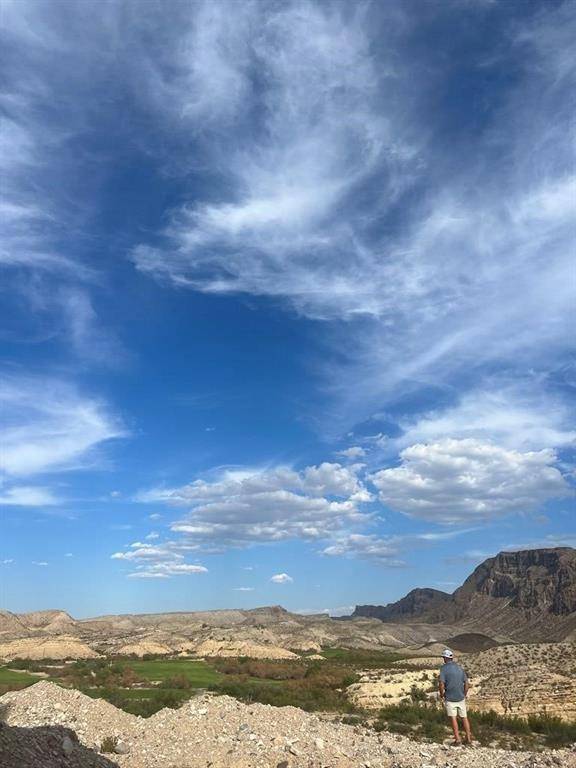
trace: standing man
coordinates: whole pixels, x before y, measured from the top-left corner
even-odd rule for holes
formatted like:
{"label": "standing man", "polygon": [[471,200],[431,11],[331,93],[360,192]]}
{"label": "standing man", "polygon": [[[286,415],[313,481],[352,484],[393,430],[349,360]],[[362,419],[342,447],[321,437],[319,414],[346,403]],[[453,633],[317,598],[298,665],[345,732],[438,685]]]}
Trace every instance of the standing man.
{"label": "standing man", "polygon": [[462,744],[459,731],[458,716],[462,719],[467,743],[472,744],[472,735],[468,719],[465,699],[469,688],[468,679],[465,672],[454,660],[453,652],[449,649],[445,649],[442,654],[444,664],[440,671],[439,680],[439,688],[440,698],[444,702],[447,715],[450,719],[454,735],[454,747]]}

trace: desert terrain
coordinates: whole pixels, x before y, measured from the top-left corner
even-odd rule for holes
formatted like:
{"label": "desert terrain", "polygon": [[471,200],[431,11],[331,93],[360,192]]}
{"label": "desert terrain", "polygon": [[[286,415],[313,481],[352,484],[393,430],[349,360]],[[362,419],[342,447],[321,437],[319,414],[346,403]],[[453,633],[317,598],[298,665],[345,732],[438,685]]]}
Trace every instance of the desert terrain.
{"label": "desert terrain", "polygon": [[[119,766],[129,768],[182,768],[202,766],[362,767],[485,766],[567,766],[576,764],[576,691],[575,592],[576,552],[568,548],[502,554],[483,563],[451,597],[424,588],[389,606],[359,606],[352,617],[334,620],[324,615],[302,616],[276,606],[255,609],[163,614],[104,616],[79,621],[60,609],[23,614],[0,612],[0,723],[1,767]],[[450,646],[470,678],[469,704],[479,746],[460,755],[447,748],[450,738],[436,692],[441,650]],[[28,762],[13,762],[26,744]],[[542,642],[546,622],[553,642]]]}

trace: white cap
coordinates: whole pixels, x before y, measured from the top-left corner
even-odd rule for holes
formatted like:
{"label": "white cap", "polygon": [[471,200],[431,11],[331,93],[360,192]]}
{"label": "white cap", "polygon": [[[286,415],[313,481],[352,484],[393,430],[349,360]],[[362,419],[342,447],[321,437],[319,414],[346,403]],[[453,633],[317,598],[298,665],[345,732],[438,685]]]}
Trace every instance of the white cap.
{"label": "white cap", "polygon": [[453,658],[453,652],[449,649],[445,649],[442,654],[442,657],[445,658]]}

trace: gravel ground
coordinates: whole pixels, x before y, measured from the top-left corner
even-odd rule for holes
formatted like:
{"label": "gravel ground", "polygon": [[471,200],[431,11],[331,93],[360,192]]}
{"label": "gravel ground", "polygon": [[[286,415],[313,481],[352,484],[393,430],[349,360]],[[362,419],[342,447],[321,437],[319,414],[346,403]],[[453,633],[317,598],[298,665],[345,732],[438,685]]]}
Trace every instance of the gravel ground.
{"label": "gravel ground", "polygon": [[[202,696],[189,701],[177,710],[164,709],[148,719],[129,715],[101,700],[94,700],[77,691],[63,689],[50,682],[42,681],[22,691],[9,693],[0,698],[0,718],[13,727],[0,729],[1,768],[78,768],[82,766],[118,766],[122,768],[552,768],[576,768],[576,752],[567,750],[542,753],[512,752],[495,749],[419,744],[404,737],[331,722],[293,707],[277,708],[259,704],[245,705],[229,697]],[[46,730],[52,745],[38,762],[23,762],[17,754],[10,756],[9,732],[18,731],[21,741],[26,728],[34,741]],[[108,762],[95,763],[86,748],[98,751],[106,737],[117,739],[118,753],[107,755]],[[64,727],[77,733],[79,742],[67,736]]]}

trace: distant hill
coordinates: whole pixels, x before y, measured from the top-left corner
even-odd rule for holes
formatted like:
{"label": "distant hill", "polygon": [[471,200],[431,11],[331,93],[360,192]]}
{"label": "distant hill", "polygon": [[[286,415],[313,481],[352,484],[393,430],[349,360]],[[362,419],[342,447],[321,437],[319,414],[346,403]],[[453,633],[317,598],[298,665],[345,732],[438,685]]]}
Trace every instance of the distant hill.
{"label": "distant hill", "polygon": [[20,618],[16,614],[0,609],[0,637],[4,634],[8,634],[25,635],[27,627],[22,622]]}
{"label": "distant hill", "polygon": [[483,562],[452,595],[433,589],[414,589],[399,601],[384,606],[366,605],[357,606],[352,616],[376,618],[384,622],[451,624],[464,628],[524,641],[561,640],[576,637],[576,549],[566,547],[501,553]]}
{"label": "distant hill", "polygon": [[452,596],[444,592],[429,588],[415,588],[404,597],[396,602],[383,606],[362,605],[357,607],[352,615],[373,618],[393,622],[405,620],[410,620],[428,613],[432,613],[436,616],[440,615],[444,607],[451,605]]}

